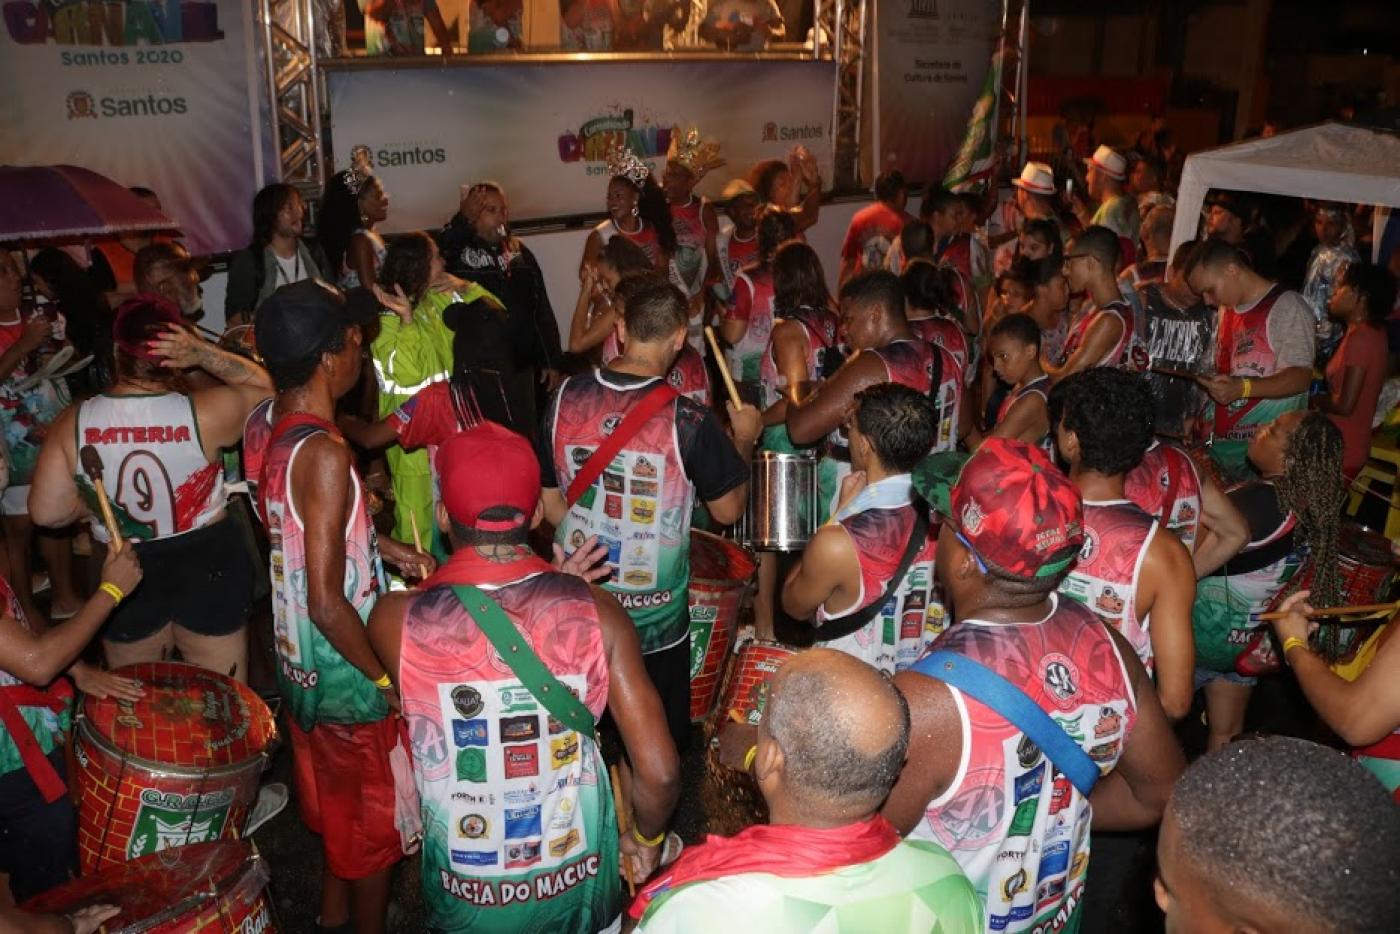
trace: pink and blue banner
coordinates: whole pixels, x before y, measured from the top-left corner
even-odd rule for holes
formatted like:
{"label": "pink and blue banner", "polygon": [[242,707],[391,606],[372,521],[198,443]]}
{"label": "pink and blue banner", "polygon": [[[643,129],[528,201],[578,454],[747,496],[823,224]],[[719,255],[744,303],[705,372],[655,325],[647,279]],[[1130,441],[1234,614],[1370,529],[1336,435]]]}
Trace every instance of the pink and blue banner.
{"label": "pink and blue banner", "polygon": [[232,0],[3,0],[0,4],[0,87],[0,164],[73,164],[96,171],[126,185],[148,187],[157,193],[167,214],[181,223],[183,241],[197,254],[240,248],[249,240],[251,200],[264,177],[252,3]]}

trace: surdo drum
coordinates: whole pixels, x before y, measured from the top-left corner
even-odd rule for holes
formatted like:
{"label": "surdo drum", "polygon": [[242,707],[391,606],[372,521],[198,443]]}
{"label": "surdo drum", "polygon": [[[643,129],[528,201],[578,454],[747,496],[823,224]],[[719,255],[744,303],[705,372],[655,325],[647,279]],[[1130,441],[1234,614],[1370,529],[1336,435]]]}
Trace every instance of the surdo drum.
{"label": "surdo drum", "polygon": [[692,721],[703,721],[713,708],[723,670],[737,627],[739,613],[756,568],[754,556],[733,542],[702,531],[691,531],[689,609],[691,701],[690,708]]}
{"label": "surdo drum", "polygon": [[268,746],[277,734],[274,719],[264,702],[246,686],[218,673],[173,661],[126,665],[113,673],[141,680],[147,693],[137,703],[88,696],[78,719],[75,742],[79,795],[79,855],[83,874],[175,847],[241,835],[247,812],[255,800]]}
{"label": "surdo drum", "polygon": [[122,912],[101,928],[108,934],[274,934],[278,929],[266,888],[269,876],[268,866],[250,843],[234,841],[214,841],[167,850],[103,870],[46,892],[24,904],[26,911],[65,914],[93,905],[104,904],[119,907]]}

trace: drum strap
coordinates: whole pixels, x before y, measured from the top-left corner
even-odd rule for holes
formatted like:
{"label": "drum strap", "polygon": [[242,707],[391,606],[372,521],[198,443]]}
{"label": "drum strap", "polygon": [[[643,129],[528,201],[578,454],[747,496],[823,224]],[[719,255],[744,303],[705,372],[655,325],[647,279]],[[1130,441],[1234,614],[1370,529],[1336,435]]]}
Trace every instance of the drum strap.
{"label": "drum strap", "polygon": [[877,615],[895,593],[903,581],[915,557],[927,539],[929,527],[928,509],[923,501],[915,497],[911,504],[916,512],[910,539],[901,557],[900,562],[882,595],[872,603],[846,617],[827,621],[816,630],[815,640],[819,642],[827,642],[847,636],[861,629]]}
{"label": "drum strap", "polygon": [[1058,770],[1087,798],[1100,777],[1099,767],[1077,743],[1036,703],[1021,689],[1001,675],[960,653],[948,650],[935,650],[912,666],[912,670],[956,688],[990,708],[1018,729],[1038,747]]}
{"label": "drum strap", "polygon": [[668,404],[680,396],[675,389],[664,381],[651,390],[605,439],[583,465],[567,488],[566,501],[568,506],[574,505],[588,488],[589,489],[622,449],[646,424],[652,417]]}
{"label": "drum strap", "polygon": [[64,709],[72,699],[72,688],[66,679],[59,677],[46,691],[27,685],[15,685],[0,687],[0,721],[19,751],[23,765],[47,803],[52,804],[69,791],[66,784],[45,755],[37,739],[21,714],[20,707],[46,708],[56,713]]}
{"label": "drum strap", "polygon": [[574,694],[549,671],[503,609],[480,589],[469,585],[454,585],[452,589],[460,603],[490,642],[501,659],[554,718],[574,730],[596,741],[596,726],[592,713]]}

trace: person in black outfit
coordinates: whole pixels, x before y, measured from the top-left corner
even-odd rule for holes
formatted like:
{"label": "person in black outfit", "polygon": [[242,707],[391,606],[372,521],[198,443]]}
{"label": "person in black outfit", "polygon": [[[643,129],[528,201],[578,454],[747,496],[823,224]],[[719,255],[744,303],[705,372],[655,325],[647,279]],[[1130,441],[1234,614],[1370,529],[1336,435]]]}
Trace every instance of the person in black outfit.
{"label": "person in black outfit", "polygon": [[[544,394],[535,392],[538,385],[552,391],[560,382],[560,336],[540,267],[532,252],[508,232],[508,209],[504,190],[493,182],[479,182],[463,189],[458,211],[437,235],[438,246],[450,273],[475,282],[488,290],[505,305],[508,320],[510,351],[509,370],[513,370],[508,391],[511,400],[520,400],[528,412],[540,412]],[[454,357],[459,363],[477,359],[475,316],[464,306],[453,306],[444,312],[444,321],[454,332]]]}

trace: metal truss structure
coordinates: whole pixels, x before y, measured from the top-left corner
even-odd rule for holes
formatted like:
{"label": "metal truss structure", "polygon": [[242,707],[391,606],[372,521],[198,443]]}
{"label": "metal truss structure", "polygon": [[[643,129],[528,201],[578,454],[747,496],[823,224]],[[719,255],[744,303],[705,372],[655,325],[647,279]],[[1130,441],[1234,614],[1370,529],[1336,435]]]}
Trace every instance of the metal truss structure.
{"label": "metal truss structure", "polygon": [[865,53],[868,46],[869,28],[868,5],[874,0],[817,0],[816,19],[818,35],[825,35],[832,46],[837,69],[833,116],[834,177],[831,185],[836,190],[853,190],[860,187],[860,149],[864,100]]}
{"label": "metal truss structure", "polygon": [[276,135],[277,156],[281,181],[300,188],[310,204],[318,197],[325,178],[325,157],[322,145],[322,86],[318,66],[317,22],[314,15],[318,5],[314,0],[261,0],[259,7],[259,25],[263,32],[263,53],[266,70],[266,91]]}

